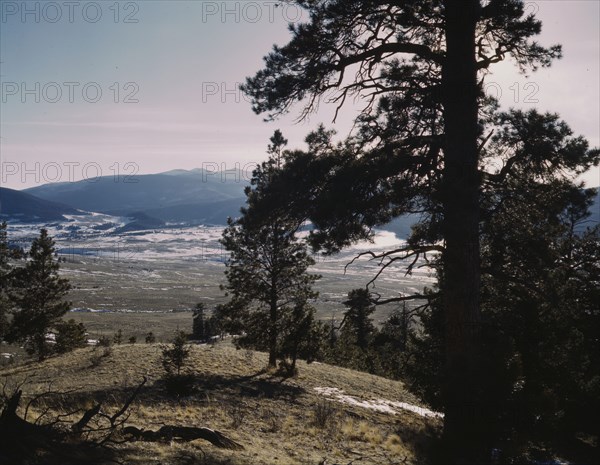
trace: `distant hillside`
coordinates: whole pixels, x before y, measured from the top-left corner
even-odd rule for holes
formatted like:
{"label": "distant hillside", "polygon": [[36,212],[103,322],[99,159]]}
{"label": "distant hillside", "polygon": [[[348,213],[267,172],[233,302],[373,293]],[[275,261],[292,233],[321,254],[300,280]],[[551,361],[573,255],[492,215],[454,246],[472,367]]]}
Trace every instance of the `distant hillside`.
{"label": "distant hillside", "polygon": [[[226,223],[227,218],[239,216],[241,207],[245,204],[244,188],[248,183],[248,173],[232,170],[216,173],[209,172],[201,169],[192,170],[174,170],[164,173],[116,179],[110,176],[70,183],[48,184],[28,189],[27,192],[49,201],[66,203],[82,210],[122,216],[132,216],[133,212],[142,213],[166,223],[211,224],[221,225]],[[396,220],[384,228],[395,233],[400,237],[406,237],[415,219],[411,217],[404,217]],[[127,226],[128,230],[135,227],[136,222]]]}
{"label": "distant hillside", "polygon": [[395,219],[389,223],[379,228],[384,230],[393,232],[396,236],[402,239],[406,239],[410,235],[412,226],[419,221],[419,215],[410,214],[410,215],[401,216]]}
{"label": "distant hillside", "polygon": [[[198,169],[189,171],[177,170],[165,173],[146,175],[137,175],[133,178],[108,176],[71,183],[48,184],[28,189],[27,192],[49,201],[66,203],[83,210],[118,215],[128,215],[134,212],[143,212],[166,221],[199,221],[208,215],[206,211],[209,205],[221,202],[228,201],[238,205],[237,210],[244,202],[243,188],[249,183],[240,171],[228,171],[213,173]],[[225,223],[227,214],[218,222]],[[173,207],[177,207],[170,213]],[[202,206],[200,209],[194,207]]]}
{"label": "distant hillside", "polygon": [[9,218],[25,222],[42,221],[61,221],[66,219],[64,215],[69,214],[71,215],[80,213],[75,208],[64,204],[39,198],[26,192],[0,187],[0,219],[5,219]]}
{"label": "distant hillside", "polygon": [[132,221],[119,228],[114,231],[114,234],[121,234],[125,232],[136,231],[140,231],[152,229],[158,229],[164,227],[165,223],[159,219],[150,216],[145,213],[141,212],[136,212],[127,216],[132,220]]}
{"label": "distant hillside", "polygon": [[210,224],[221,225],[225,224],[228,217],[238,217],[240,214],[240,208],[245,204],[245,197],[212,202],[186,204],[147,210],[146,213],[151,216],[162,220],[166,222],[173,222],[182,223],[191,222],[201,224]]}

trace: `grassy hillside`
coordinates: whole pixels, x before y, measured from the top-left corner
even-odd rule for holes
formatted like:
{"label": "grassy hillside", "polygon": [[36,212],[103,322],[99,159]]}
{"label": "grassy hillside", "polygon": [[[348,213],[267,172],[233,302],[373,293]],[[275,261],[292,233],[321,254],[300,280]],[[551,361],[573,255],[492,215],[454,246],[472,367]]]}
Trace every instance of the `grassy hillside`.
{"label": "grassy hillside", "polygon": [[167,396],[161,377],[160,344],[114,345],[110,354],[104,357],[101,349],[84,349],[42,362],[0,369],[2,384],[12,384],[25,381],[24,392],[25,400],[49,389],[59,392],[75,391],[61,395],[51,395],[29,412],[29,418],[33,418],[47,407],[53,412],[74,410],[79,407],[88,408],[96,401],[107,398],[105,410],[116,410],[145,374],[149,380],[134,405],[127,424],[147,429],[156,429],[165,424],[181,426],[205,426],[219,430],[245,447],[242,451],[221,450],[202,440],[185,443],[152,443],[138,442],[116,446],[118,460],[135,465],[198,464],[264,465],[307,464],[373,465],[422,463],[434,437],[440,429],[441,419],[434,417],[425,417],[385,401],[419,403],[401,383],[329,365],[300,363],[298,377],[284,380],[263,371],[267,360],[265,354],[234,349],[224,342],[214,346],[196,345],[191,352],[190,365],[196,391],[192,396],[178,400]]}

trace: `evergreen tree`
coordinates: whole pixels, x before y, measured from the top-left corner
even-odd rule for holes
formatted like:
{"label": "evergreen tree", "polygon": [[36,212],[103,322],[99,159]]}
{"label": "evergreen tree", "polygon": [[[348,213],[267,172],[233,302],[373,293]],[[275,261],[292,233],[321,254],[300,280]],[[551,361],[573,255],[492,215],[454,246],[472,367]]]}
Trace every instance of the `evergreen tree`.
{"label": "evergreen tree", "polygon": [[[315,179],[295,192],[305,193],[305,208],[317,229],[314,243],[330,251],[371,235],[371,228],[406,213],[424,213],[422,224],[410,242],[411,249],[398,252],[414,257],[441,248],[444,279],[440,284],[445,323],[444,430],[447,460],[481,464],[489,458],[486,441],[488,420],[484,416],[484,383],[480,379],[486,364],[482,357],[479,238],[481,173],[480,154],[490,135],[483,132],[486,114],[495,104],[483,95],[483,82],[494,64],[511,57],[522,72],[548,65],[562,53],[559,45],[546,49],[530,39],[541,31],[541,23],[531,14],[526,15],[523,0],[418,0],[402,2],[333,0],[325,2],[297,0],[309,12],[309,22],[291,25],[292,40],[283,47],[276,46],[265,59],[265,68],[246,81],[244,89],[252,98],[254,110],[274,118],[288,111],[295,102],[305,102],[302,117],[313,111],[324,96],[341,106],[353,97],[365,96],[367,104],[357,120],[360,133],[354,144],[345,150],[333,149],[333,157],[312,163],[313,170],[297,172],[297,178],[310,173]],[[311,164],[310,157],[294,168]]]}
{"label": "evergreen tree", "polygon": [[[585,227],[594,192],[570,180],[600,159],[600,151],[587,149],[587,141],[572,136],[569,128],[554,115],[515,111],[498,115],[496,135],[483,157],[496,156],[500,150],[509,157],[500,170],[486,179],[482,191],[482,211],[484,220],[481,224],[482,264],[482,307],[485,342],[481,349],[490,365],[483,379],[487,399],[485,413],[493,426],[490,435],[498,446],[516,456],[529,442],[551,449],[579,431],[598,434],[596,422],[591,413],[598,405],[600,378],[596,328],[600,325],[597,303],[600,297],[600,226]],[[429,311],[422,316],[423,333],[412,337],[411,355],[407,367],[413,388],[437,409],[444,405],[442,386],[446,319],[439,295],[430,301]],[[442,289],[445,277],[440,266],[439,281]]]}
{"label": "evergreen tree", "polygon": [[376,330],[370,318],[375,308],[371,300],[371,295],[367,289],[362,288],[353,290],[348,293],[348,299],[343,303],[347,307],[340,325],[339,336],[336,342],[334,357],[334,362],[343,366],[374,373],[375,369],[375,355],[371,349]]}
{"label": "evergreen tree", "polygon": [[302,358],[310,362],[319,357],[322,342],[324,335],[323,326],[319,323],[315,321],[315,310],[307,301],[301,300],[290,306],[283,308],[281,312],[282,314],[279,325],[279,336],[280,342],[277,351],[283,366],[290,375],[296,374],[296,363],[298,358]]}
{"label": "evergreen tree", "polygon": [[187,342],[187,338],[185,332],[181,331],[177,331],[170,346],[166,346],[162,347],[162,364],[167,376],[173,376],[178,377],[182,375],[182,370],[186,364],[190,354],[191,346]]}
{"label": "evergreen tree", "polygon": [[70,308],[70,303],[63,300],[70,290],[70,285],[68,280],[59,276],[59,265],[55,258],[55,252],[54,241],[49,237],[46,229],[42,229],[38,238],[34,239],[29,254],[29,259],[25,266],[15,271],[14,287],[11,291],[11,297],[17,309],[14,313],[9,334],[10,340],[24,342],[28,351],[42,359],[47,355],[49,349],[46,342],[46,335]]}
{"label": "evergreen tree", "polygon": [[224,304],[218,304],[215,308],[213,313],[210,318],[212,330],[222,339],[228,333],[234,335],[242,334],[243,330],[241,323],[240,311],[243,311],[243,309],[236,308],[233,301],[230,301]]}
{"label": "evergreen tree", "polygon": [[205,312],[205,305],[202,303],[198,303],[193,310],[193,322],[192,337],[197,340],[206,340],[208,336],[207,331],[207,323],[204,312]]}
{"label": "evergreen tree", "polygon": [[[497,209],[495,217],[483,235],[484,254],[483,311],[489,322],[490,357],[495,357],[497,370],[491,384],[497,391],[494,415],[500,418],[499,427],[504,435],[509,428],[518,435],[518,442],[529,441],[556,447],[565,436],[572,437],[578,431],[598,432],[589,413],[594,404],[598,409],[598,380],[600,376],[597,336],[590,328],[600,326],[597,310],[600,294],[600,227],[589,229],[581,235],[574,234],[572,219],[581,220],[593,194],[570,182],[556,182],[548,185],[529,185],[512,192]],[[506,247],[501,257],[499,247]]]}
{"label": "evergreen tree", "polygon": [[[247,207],[242,210],[242,216],[236,220],[230,219],[220,242],[231,255],[226,264],[227,291],[232,295],[231,301],[226,307],[236,320],[241,321],[244,334],[239,343],[269,352],[269,366],[274,367],[281,352],[282,344],[287,345],[289,341],[282,341],[281,324],[287,312],[310,311],[305,303],[317,296],[311,286],[319,277],[306,272],[314,262],[308,253],[305,245],[295,234],[303,223],[289,214],[289,206],[270,208],[259,201],[265,188],[274,185],[284,160],[284,147],[287,142],[280,131],[276,131],[269,146],[269,159],[255,169],[250,186],[246,188]],[[293,320],[302,319],[300,315],[296,315]]]}
{"label": "evergreen tree", "polygon": [[56,344],[55,349],[57,353],[65,353],[87,346],[87,334],[85,326],[82,322],[78,323],[73,319],[57,322],[55,326],[56,332]]}
{"label": "evergreen tree", "polygon": [[389,378],[398,379],[405,377],[405,369],[408,347],[409,335],[416,310],[410,310],[405,301],[400,307],[394,310],[384,322],[381,328],[374,337],[373,344],[373,351],[377,353],[378,358],[379,370],[378,374]]}
{"label": "evergreen tree", "polygon": [[8,317],[11,307],[9,296],[9,289],[11,274],[11,267],[9,261],[10,254],[7,235],[7,225],[5,221],[0,224],[0,341],[2,341],[7,333],[9,324]]}
{"label": "evergreen tree", "polygon": [[407,347],[409,330],[412,318],[411,312],[410,312],[406,303],[404,302],[401,308],[393,311],[392,313],[384,323],[381,332],[383,339],[388,341],[400,352],[404,351]]}
{"label": "evergreen tree", "polygon": [[191,373],[186,373],[190,355],[191,347],[187,342],[187,335],[182,331],[177,331],[171,344],[162,346],[162,364],[165,371],[164,381],[166,390],[168,394],[178,397],[190,395],[194,392],[194,377]]}
{"label": "evergreen tree", "polygon": [[373,305],[370,293],[367,289],[362,288],[353,290],[348,293],[348,299],[343,303],[347,307],[341,327],[342,334],[348,334],[354,342],[357,347],[363,351],[367,350],[371,337],[375,330],[375,328],[370,318],[375,309],[375,305]]}

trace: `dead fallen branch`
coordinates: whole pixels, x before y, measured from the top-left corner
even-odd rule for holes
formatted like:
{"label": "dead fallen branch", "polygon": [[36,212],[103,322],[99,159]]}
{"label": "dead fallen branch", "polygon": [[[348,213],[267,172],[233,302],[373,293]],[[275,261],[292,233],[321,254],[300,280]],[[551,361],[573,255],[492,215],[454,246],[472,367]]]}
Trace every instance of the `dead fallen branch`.
{"label": "dead fallen branch", "polygon": [[[10,395],[4,394],[0,400],[0,463],[23,464],[33,464],[37,463],[69,465],[81,462],[83,452],[90,453],[111,453],[111,445],[137,441],[158,442],[176,440],[187,442],[201,439],[209,442],[216,447],[233,450],[240,450],[244,447],[218,431],[205,427],[194,427],[166,425],[155,431],[124,425],[129,417],[129,409],[147,381],[145,377],[114,415],[103,412],[101,402],[85,411],[79,420],[69,425],[62,420],[63,415],[57,414],[55,419],[44,422],[28,421],[17,414],[23,393],[20,386]],[[43,415],[48,415],[47,408]]]}
{"label": "dead fallen branch", "polygon": [[235,450],[243,450],[243,446],[228,438],[219,431],[204,427],[196,427],[174,426],[166,425],[156,431],[148,430],[142,430],[132,426],[125,427],[122,432],[123,436],[131,438],[131,440],[138,440],[151,442],[170,441],[175,439],[187,442],[199,439],[203,439],[220,448]]}

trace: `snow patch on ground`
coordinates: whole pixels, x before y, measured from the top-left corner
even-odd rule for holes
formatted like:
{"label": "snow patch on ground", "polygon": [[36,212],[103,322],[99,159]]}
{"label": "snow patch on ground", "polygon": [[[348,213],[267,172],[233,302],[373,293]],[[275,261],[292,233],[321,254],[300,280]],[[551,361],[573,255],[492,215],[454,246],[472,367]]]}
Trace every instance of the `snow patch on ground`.
{"label": "snow patch on ground", "polygon": [[384,413],[393,414],[397,414],[399,410],[407,410],[424,417],[433,417],[442,418],[443,414],[423,407],[403,402],[397,402],[384,399],[380,399],[362,400],[356,397],[345,394],[342,389],[330,387],[315,387],[314,390],[321,395],[344,404],[351,405]]}

